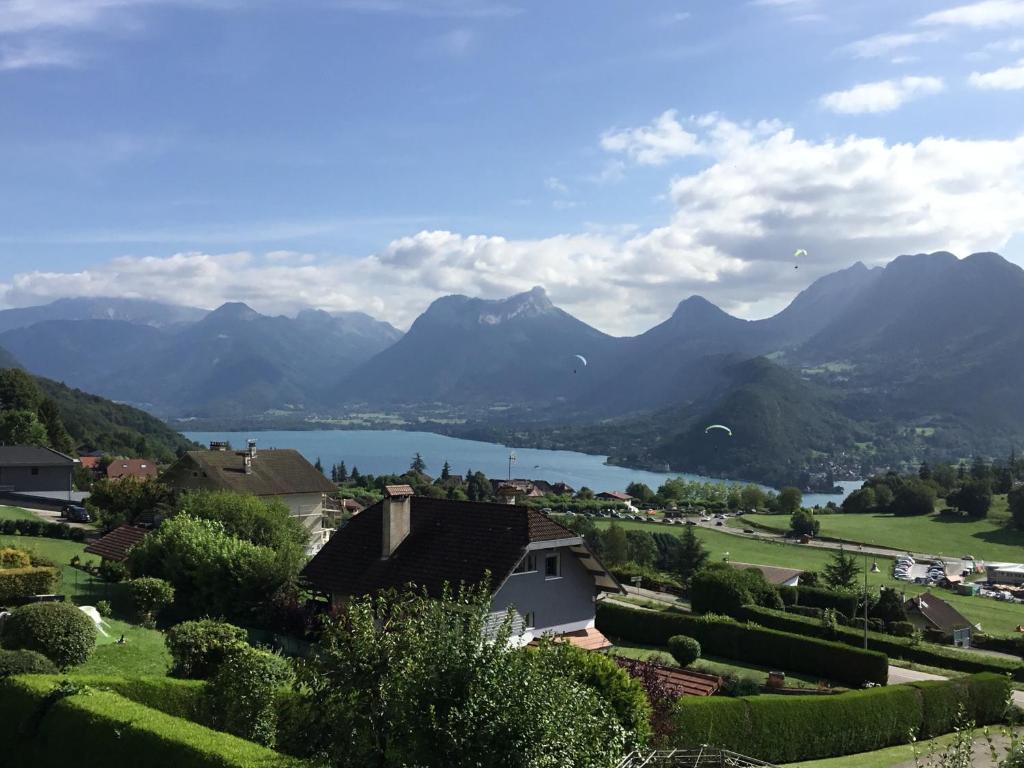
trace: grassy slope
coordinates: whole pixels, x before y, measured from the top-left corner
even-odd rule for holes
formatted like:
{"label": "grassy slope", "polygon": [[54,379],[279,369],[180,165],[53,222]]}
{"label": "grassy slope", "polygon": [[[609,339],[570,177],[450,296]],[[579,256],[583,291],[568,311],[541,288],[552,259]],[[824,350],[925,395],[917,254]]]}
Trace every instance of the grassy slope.
{"label": "grassy slope", "polygon": [[37,520],[39,518],[31,512],[17,507],[0,506],[0,520]]}
{"label": "grassy slope", "polygon": [[[783,768],[888,768],[914,761],[915,757],[913,744],[906,744],[867,753],[863,753],[834,758],[787,764]],[[941,750],[953,740],[955,734],[948,734],[932,740],[917,743],[917,752],[925,757],[931,748]]]}
{"label": "grassy slope", "polygon": [[[721,560],[727,551],[732,561],[820,571],[831,558],[830,551],[787,543],[744,538],[697,526],[696,533],[701,538],[714,560]],[[941,596],[974,623],[980,623],[985,631],[995,634],[1014,635],[1016,626],[1024,623],[1024,606],[977,597],[968,597],[941,591]],[[876,590],[881,585],[899,588],[911,596],[929,590],[925,587],[896,581],[891,578],[891,560],[884,558],[872,558],[879,564],[880,574],[869,573],[869,587]],[[682,527],[629,521],[617,521],[623,528],[672,533],[681,536]],[[602,520],[596,523],[605,527],[609,522]]]}

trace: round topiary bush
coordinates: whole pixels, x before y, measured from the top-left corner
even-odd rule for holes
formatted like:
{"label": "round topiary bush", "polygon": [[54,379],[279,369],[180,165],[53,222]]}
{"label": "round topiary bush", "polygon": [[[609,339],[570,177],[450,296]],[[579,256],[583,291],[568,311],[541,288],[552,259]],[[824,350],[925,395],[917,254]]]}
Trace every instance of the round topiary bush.
{"label": "round topiary bush", "polygon": [[210,619],[182,622],[168,630],[165,637],[165,643],[173,658],[171,673],[177,677],[199,679],[206,679],[213,676],[228,654],[237,647],[247,645],[247,634],[245,630],[231,624]]}
{"label": "round topiary bush", "polygon": [[207,686],[207,699],[215,728],[271,748],[275,747],[278,728],[277,705],[278,689],[292,678],[290,664],[280,656],[245,645],[238,645],[230,651]]}
{"label": "round topiary bush", "polygon": [[92,621],[73,604],[49,602],[27,605],[16,609],[6,622],[2,638],[3,645],[9,649],[23,649],[37,651],[48,658],[62,670],[84,663],[96,644],[96,630]]}
{"label": "round topiary bush", "polygon": [[157,614],[164,608],[174,602],[175,588],[168,582],[162,579],[153,577],[141,577],[128,582],[128,590],[134,605],[138,620],[145,626],[154,626]]}
{"label": "round topiary bush", "polygon": [[56,666],[45,656],[35,651],[27,650],[0,650],[0,679],[13,675],[28,674],[54,674],[58,672]]}
{"label": "round topiary bush", "polygon": [[676,635],[669,638],[667,644],[669,651],[680,666],[686,667],[695,662],[701,657],[701,646],[697,640],[688,636],[682,635]]}

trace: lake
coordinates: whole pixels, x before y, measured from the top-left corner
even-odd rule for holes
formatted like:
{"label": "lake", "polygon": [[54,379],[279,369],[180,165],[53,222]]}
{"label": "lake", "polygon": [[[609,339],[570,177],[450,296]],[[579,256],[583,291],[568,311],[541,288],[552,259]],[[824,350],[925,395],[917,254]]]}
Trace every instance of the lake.
{"label": "lake", "polygon": [[[325,468],[344,461],[349,470],[356,466],[361,473],[381,474],[398,474],[407,470],[414,454],[419,452],[426,462],[428,475],[438,476],[445,461],[449,462],[452,473],[463,474],[468,470],[481,471],[490,478],[508,477],[510,449],[505,445],[449,437],[432,433],[390,430],[320,430],[313,431],[214,432],[185,432],[188,438],[206,446],[211,441],[229,441],[237,449],[244,447],[248,438],[256,438],[260,448],[294,448],[312,462],[319,458]],[[511,449],[517,458],[512,467],[512,476],[567,483],[577,489],[586,486],[596,491],[624,490],[630,482],[642,482],[655,489],[670,477],[682,477],[688,480],[722,482],[721,479],[682,473],[659,473],[620,467],[605,464],[606,457],[575,452],[524,448]],[[840,482],[845,494],[805,494],[804,505],[824,505],[829,501],[839,502],[848,493],[861,485],[860,481]]]}

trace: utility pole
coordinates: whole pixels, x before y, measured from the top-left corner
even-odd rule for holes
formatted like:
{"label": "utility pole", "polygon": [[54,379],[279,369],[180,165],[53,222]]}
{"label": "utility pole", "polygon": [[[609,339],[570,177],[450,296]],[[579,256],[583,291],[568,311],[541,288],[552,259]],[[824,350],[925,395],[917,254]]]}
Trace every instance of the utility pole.
{"label": "utility pole", "polygon": [[507,478],[510,483],[511,480],[511,473],[512,465],[516,460],[516,455],[514,451],[510,451],[508,459],[508,476]]}

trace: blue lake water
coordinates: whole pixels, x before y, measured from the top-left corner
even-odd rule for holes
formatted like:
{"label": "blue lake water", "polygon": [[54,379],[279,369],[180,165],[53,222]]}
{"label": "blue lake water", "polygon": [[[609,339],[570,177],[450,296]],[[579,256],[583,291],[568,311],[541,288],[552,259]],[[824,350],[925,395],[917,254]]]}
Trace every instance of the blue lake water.
{"label": "blue lake water", "polygon": [[[445,461],[449,461],[453,473],[462,474],[468,470],[479,471],[492,478],[507,477],[510,449],[505,445],[454,438],[426,432],[363,430],[357,431],[323,430],[312,431],[216,432],[186,432],[188,438],[202,444],[227,440],[237,449],[243,447],[249,438],[257,439],[259,448],[295,448],[313,463],[318,457],[325,467],[344,461],[350,471],[355,465],[361,473],[383,474],[400,473],[406,471],[414,454],[419,452],[427,463],[427,473],[437,477]],[[658,473],[607,465],[604,457],[568,451],[516,448],[511,476],[567,483],[577,489],[586,486],[596,491],[623,490],[630,482],[643,482],[655,489],[670,477],[682,477],[690,480],[723,482],[719,479],[680,473]],[[806,494],[804,498],[805,506],[824,505],[830,500],[839,503],[846,494],[861,485],[859,481],[840,482],[845,494]]]}

